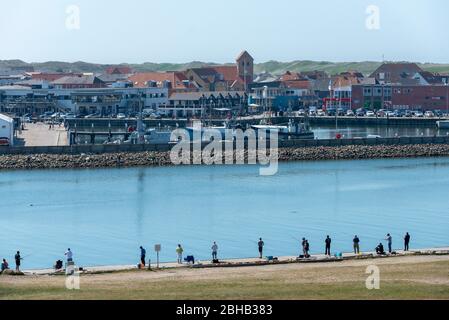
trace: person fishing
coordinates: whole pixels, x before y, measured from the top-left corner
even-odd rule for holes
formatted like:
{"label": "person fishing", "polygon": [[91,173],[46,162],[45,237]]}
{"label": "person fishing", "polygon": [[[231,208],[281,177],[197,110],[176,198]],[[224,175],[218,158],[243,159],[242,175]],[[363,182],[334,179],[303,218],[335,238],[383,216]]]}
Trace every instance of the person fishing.
{"label": "person fishing", "polygon": [[325,240],[325,255],[330,256],[331,256],[331,243],[332,241],[329,235],[328,235],[326,239]]}
{"label": "person fishing", "polygon": [[260,238],[258,244],[259,258],[262,259],[263,255],[264,240],[263,242],[262,238]]}
{"label": "person fishing", "polygon": [[306,240],[305,245],[305,257],[308,258],[310,257],[309,253],[310,249],[310,245],[308,240]]}
{"label": "person fishing", "polygon": [[9,265],[7,261],[5,260],[7,259],[3,259],[2,261],[1,268],[1,272],[2,272],[9,269]]}
{"label": "person fishing", "polygon": [[16,255],[15,256],[16,272],[20,272],[21,260],[23,260],[23,258],[21,258],[20,251],[17,251]]}
{"label": "person fishing", "polygon": [[360,240],[356,234],[353,240],[354,254],[360,254],[360,244],[359,246]]}
{"label": "person fishing", "polygon": [[144,268],[146,264],[145,265],[146,257],[146,249],[141,246],[140,247],[140,254],[141,264]]}
{"label": "person fishing", "polygon": [[375,248],[377,249],[375,249],[377,254],[380,255],[385,255],[384,247],[382,243],[378,243],[380,244]]}
{"label": "person fishing", "polygon": [[385,239],[387,241],[388,249],[388,250],[391,255],[392,251],[392,236],[388,233]]}
{"label": "person fishing", "polygon": [[302,238],[302,244],[301,242],[303,254],[304,257],[307,257],[306,246],[307,241],[306,238]]}
{"label": "person fishing", "polygon": [[216,243],[217,242],[214,242],[211,248],[212,250],[212,258],[213,260],[217,260],[218,246]]}
{"label": "person fishing", "polygon": [[64,255],[67,257],[67,263],[72,262],[73,262],[73,253],[70,248],[68,248]]}
{"label": "person fishing", "polygon": [[181,245],[182,244],[178,244],[178,247],[176,248],[177,258],[177,262],[178,264],[182,264],[182,259],[183,251],[184,251]]}
{"label": "person fishing", "polygon": [[409,233],[407,232],[404,238],[404,251],[409,251],[409,247],[410,239],[411,237]]}

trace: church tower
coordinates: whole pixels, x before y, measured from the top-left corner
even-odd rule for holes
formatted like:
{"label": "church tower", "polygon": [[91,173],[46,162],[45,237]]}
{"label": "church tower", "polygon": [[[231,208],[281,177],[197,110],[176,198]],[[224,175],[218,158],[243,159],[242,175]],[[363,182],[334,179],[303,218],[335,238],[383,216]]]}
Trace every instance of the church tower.
{"label": "church tower", "polygon": [[245,85],[247,85],[253,82],[254,76],[254,60],[252,56],[246,51],[243,51],[237,58],[236,60],[238,73],[239,78],[243,79],[245,83]]}

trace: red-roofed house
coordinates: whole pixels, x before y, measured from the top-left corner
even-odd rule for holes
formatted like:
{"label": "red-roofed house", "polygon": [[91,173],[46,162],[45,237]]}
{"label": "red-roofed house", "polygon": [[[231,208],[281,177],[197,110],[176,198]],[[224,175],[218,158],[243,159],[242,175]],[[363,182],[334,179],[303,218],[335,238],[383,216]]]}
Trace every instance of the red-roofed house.
{"label": "red-roofed house", "polygon": [[134,87],[144,88],[147,87],[151,87],[168,88],[172,91],[182,92],[185,91],[195,91],[196,87],[188,81],[186,77],[183,72],[147,72],[143,73],[137,73],[129,77],[128,80],[132,83]]}
{"label": "red-roofed house", "polygon": [[205,67],[188,69],[185,73],[185,75],[190,82],[195,82],[201,91],[245,91],[248,89],[248,85],[253,82],[254,74],[254,60],[247,51],[244,51],[237,57],[235,65],[211,66],[207,66]]}
{"label": "red-roofed house", "polygon": [[81,74],[69,73],[44,73],[38,72],[40,73],[31,73],[31,76],[33,80],[41,80],[45,81],[52,82],[61,78],[68,76],[81,76]]}

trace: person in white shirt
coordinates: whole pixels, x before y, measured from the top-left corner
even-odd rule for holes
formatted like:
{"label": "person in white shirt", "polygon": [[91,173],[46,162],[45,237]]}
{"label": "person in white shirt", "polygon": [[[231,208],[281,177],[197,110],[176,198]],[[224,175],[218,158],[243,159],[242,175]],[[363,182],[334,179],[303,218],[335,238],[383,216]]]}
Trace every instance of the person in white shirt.
{"label": "person in white shirt", "polygon": [[65,251],[65,255],[67,256],[67,262],[73,262],[73,254],[70,248],[69,247],[66,253]]}
{"label": "person in white shirt", "polygon": [[212,256],[213,260],[217,260],[218,244],[217,246],[216,242],[214,242],[212,248],[211,246],[212,252]]}

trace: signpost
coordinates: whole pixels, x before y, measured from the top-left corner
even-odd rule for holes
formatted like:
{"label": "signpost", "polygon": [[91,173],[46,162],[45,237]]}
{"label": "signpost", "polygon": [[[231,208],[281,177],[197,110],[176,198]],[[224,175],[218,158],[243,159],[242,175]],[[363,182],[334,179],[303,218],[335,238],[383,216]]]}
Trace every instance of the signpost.
{"label": "signpost", "polygon": [[161,244],[156,244],[154,248],[154,249],[157,254],[157,269],[159,269],[159,253],[161,250]]}

